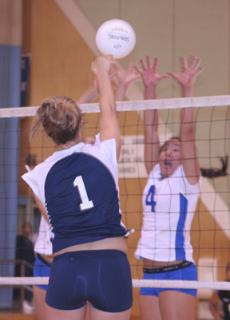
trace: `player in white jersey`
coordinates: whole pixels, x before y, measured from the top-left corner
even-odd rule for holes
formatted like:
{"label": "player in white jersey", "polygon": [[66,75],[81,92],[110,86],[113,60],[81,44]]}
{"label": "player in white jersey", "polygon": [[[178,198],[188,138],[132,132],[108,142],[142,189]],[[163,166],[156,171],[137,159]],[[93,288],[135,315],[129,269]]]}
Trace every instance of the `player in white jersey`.
{"label": "player in white jersey", "polygon": [[[39,226],[38,235],[34,247],[35,256],[35,260],[33,270],[33,277],[49,277],[50,273],[51,265],[53,259],[53,255],[51,239],[51,231],[49,223],[46,220],[42,214]],[[46,292],[48,285],[33,285],[33,291],[34,305],[37,318],[40,320],[46,319],[46,307],[45,300]],[[25,166],[28,173],[36,166],[36,156],[30,154],[26,157]]]}
{"label": "player in white jersey", "polygon": [[55,257],[51,268],[51,272],[46,299],[49,319],[85,319],[86,302],[89,302],[89,312],[90,318],[95,320],[112,319],[121,320],[129,319],[132,302],[132,290],[130,269],[126,254],[127,247],[125,237],[126,229],[121,222],[121,215],[119,207],[118,178],[117,161],[120,150],[120,134],[111,83],[109,76],[112,63],[111,58],[97,57],[91,68],[96,76],[100,94],[100,136],[96,143],[92,145],[81,142],[81,113],[75,101],[66,97],[52,97],[44,101],[38,110],[38,123],[42,124],[46,134],[58,145],[59,150],[22,177],[32,189],[41,212],[46,214],[49,219],[54,236],[52,240],[53,250]]}
{"label": "player in white jersey", "polygon": [[[52,253],[51,232],[50,227],[48,223],[42,215],[41,219],[37,238],[34,249],[36,255],[35,260],[33,273],[34,277],[49,277],[50,273],[51,265],[53,258]],[[46,307],[45,300],[46,292],[48,285],[34,285],[33,288],[34,303],[36,315],[39,320],[46,319]]]}
{"label": "player in white jersey", "polygon": [[[140,237],[135,255],[139,259],[143,260],[144,279],[197,280],[197,272],[194,264],[190,239],[190,229],[199,196],[199,184],[200,170],[196,155],[195,136],[195,126],[192,108],[184,108],[181,112],[180,136],[171,138],[160,147],[158,133],[158,110],[148,110],[144,112],[145,166],[149,176],[143,195],[143,224]],[[142,320],[174,320],[195,319],[196,309],[196,290],[164,288],[141,288],[140,295]],[[191,56],[188,60],[181,58],[181,73],[169,73],[161,76],[157,71],[158,61],[155,57],[153,61],[147,56],[146,61],[142,60],[137,68],[142,78],[145,89],[145,99],[156,99],[156,87],[161,79],[171,77],[176,80],[182,90],[182,96],[187,97],[191,96],[193,83],[197,76],[201,72],[200,59]]]}

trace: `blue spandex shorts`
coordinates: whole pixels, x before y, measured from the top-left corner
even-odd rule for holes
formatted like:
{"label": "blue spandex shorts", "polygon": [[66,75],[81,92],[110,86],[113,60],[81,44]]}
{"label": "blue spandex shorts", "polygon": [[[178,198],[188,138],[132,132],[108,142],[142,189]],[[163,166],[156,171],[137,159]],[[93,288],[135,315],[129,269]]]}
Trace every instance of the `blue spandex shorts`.
{"label": "blue spandex shorts", "polygon": [[132,285],[130,269],[126,254],[117,250],[92,250],[88,251],[82,251],[66,253],[55,257],[52,264],[50,277],[46,300],[47,304],[54,308],[64,310],[73,310],[83,307],[88,301],[97,309],[107,312],[121,312],[129,309],[132,304]]}
{"label": "blue spandex shorts", "polygon": [[[187,263],[182,264],[182,266],[178,268],[178,267],[173,270],[167,271],[167,266],[165,269],[166,271],[161,270],[165,268],[153,269],[151,273],[149,269],[144,269],[144,279],[155,280],[187,280],[196,281],[197,279],[197,269],[195,265],[194,264],[190,262],[185,262]],[[168,291],[176,291],[181,292],[195,296],[197,295],[197,290],[195,289],[191,289],[169,288],[141,288],[140,293],[142,295],[159,296],[161,292]]]}
{"label": "blue spandex shorts", "polygon": [[[33,276],[36,277],[49,277],[51,268],[51,264],[44,260],[41,256],[37,254],[35,260],[33,271]],[[48,286],[49,285],[36,285],[36,286],[45,290],[47,290]]]}

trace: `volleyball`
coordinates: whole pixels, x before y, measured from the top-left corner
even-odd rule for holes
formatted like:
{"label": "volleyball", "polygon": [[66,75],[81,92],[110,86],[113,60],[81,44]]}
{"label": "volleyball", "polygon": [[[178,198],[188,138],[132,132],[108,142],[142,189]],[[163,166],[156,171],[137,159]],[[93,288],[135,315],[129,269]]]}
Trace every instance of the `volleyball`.
{"label": "volleyball", "polygon": [[136,35],[134,30],[132,26],[126,21],[119,19],[112,19],[104,22],[98,29],[96,35],[96,45],[99,51],[103,54],[108,55],[112,55],[115,59],[119,59],[123,58],[127,56],[131,53],[135,46],[136,42]]}

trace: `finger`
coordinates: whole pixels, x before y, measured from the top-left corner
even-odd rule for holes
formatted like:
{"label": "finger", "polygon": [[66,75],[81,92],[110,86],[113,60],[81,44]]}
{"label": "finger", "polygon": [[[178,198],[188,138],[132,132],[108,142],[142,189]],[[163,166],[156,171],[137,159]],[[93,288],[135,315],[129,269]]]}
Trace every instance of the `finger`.
{"label": "finger", "polygon": [[151,60],[149,56],[146,56],[146,64],[148,69],[151,68]]}
{"label": "finger", "polygon": [[112,75],[113,76],[117,75],[118,77],[118,71],[116,67],[110,66],[109,73],[110,77]]}
{"label": "finger", "polygon": [[205,68],[204,66],[199,66],[196,71],[197,73],[197,75],[201,73],[201,71],[202,73]]}
{"label": "finger", "polygon": [[108,54],[101,57],[105,57],[104,58],[111,61],[115,61],[113,56],[110,54]]}
{"label": "finger", "polygon": [[114,77],[118,77],[118,72],[115,70],[111,70],[109,75],[111,79],[116,78]]}
{"label": "finger", "polygon": [[96,68],[96,63],[94,60],[91,64],[91,69],[93,73],[96,73],[97,67]]}
{"label": "finger", "polygon": [[182,71],[183,71],[188,68],[188,65],[186,60],[185,57],[180,57],[179,60],[181,65]]}
{"label": "finger", "polygon": [[158,66],[158,58],[154,57],[153,62],[153,66],[152,67],[155,72]]}
{"label": "finger", "polygon": [[195,57],[192,55],[190,55],[187,60],[188,62],[188,66],[192,68],[194,67],[194,64],[196,61]]}
{"label": "finger", "polygon": [[198,70],[200,67],[201,69],[201,59],[197,57],[196,58],[196,62],[194,68]]}
{"label": "finger", "polygon": [[129,70],[129,74],[133,76],[134,77],[139,77],[140,75],[140,74],[136,69],[134,66],[133,68]]}
{"label": "finger", "polygon": [[141,79],[141,74],[137,73],[136,73],[134,74],[133,75],[133,80],[136,80]]}
{"label": "finger", "polygon": [[108,61],[110,61],[111,68],[112,67],[115,69],[120,70],[123,68],[119,65],[118,61],[117,61],[113,59]]}
{"label": "finger", "polygon": [[122,76],[122,70],[117,68],[116,64],[115,66],[112,65],[109,72],[109,76],[111,80],[115,82],[115,85],[118,81],[119,83],[119,81]]}
{"label": "finger", "polygon": [[141,75],[142,73],[142,72],[135,64],[134,69],[135,69],[137,73]]}
{"label": "finger", "polygon": [[134,68],[135,64],[133,62],[129,62],[128,65],[128,69],[130,69]]}
{"label": "finger", "polygon": [[120,83],[118,78],[115,74],[113,77],[110,77],[110,81],[117,87],[119,84]]}
{"label": "finger", "polygon": [[194,56],[190,56],[189,59],[189,66],[194,69],[196,69],[199,64],[199,60],[200,60],[198,57]]}
{"label": "finger", "polygon": [[144,62],[143,59],[140,59],[140,64],[143,70],[146,70],[146,67]]}
{"label": "finger", "polygon": [[[132,63],[129,63],[127,71],[129,72],[127,73],[137,73],[136,69],[136,65]],[[139,72],[138,73],[139,75]]]}

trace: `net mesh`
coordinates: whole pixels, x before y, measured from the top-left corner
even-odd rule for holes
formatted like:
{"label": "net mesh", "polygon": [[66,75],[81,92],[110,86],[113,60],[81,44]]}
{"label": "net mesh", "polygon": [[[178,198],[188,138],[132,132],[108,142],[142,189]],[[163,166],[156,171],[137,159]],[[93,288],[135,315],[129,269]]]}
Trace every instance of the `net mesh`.
{"label": "net mesh", "polygon": [[[132,269],[133,283],[134,287],[147,286],[172,287],[221,289],[230,289],[229,283],[225,282],[225,266],[230,260],[229,254],[230,220],[229,210],[230,204],[230,181],[228,173],[228,157],[230,149],[230,96],[209,96],[209,97],[161,99],[142,101],[126,101],[117,103],[122,136],[122,145],[121,156],[119,161],[120,193],[121,206],[123,214],[123,220],[127,227],[136,230],[128,239],[128,254]],[[142,224],[142,194],[146,181],[147,176],[144,165],[144,144],[142,111],[149,109],[160,109],[160,117],[159,131],[161,143],[165,141],[168,137],[178,135],[180,109],[185,107],[194,107],[196,128],[196,142],[199,161],[202,169],[201,188],[201,195],[192,225],[191,236],[194,252],[194,258],[197,263],[199,281],[176,281],[172,283],[162,281],[142,280],[142,264],[134,256]],[[42,130],[38,131],[30,142],[30,130],[37,107],[5,108],[0,108],[1,139],[5,139],[5,132],[3,124],[10,119],[19,119],[18,134],[20,142],[18,166],[19,176],[17,182],[19,193],[18,216],[18,226],[23,221],[28,220],[32,222],[35,233],[39,224],[39,213],[33,202],[31,193],[22,181],[20,177],[25,171],[24,165],[25,159],[29,154],[35,156],[38,163],[42,161],[55,150],[55,146],[45,136]],[[95,135],[99,128],[98,103],[81,105],[84,116],[84,137]],[[4,273],[4,277],[0,277],[0,285],[47,283],[47,278],[34,278],[22,277],[18,279]],[[0,151],[3,155],[7,147],[6,142]],[[1,164],[3,172],[8,163],[6,161]],[[6,183],[5,178],[0,183]],[[4,211],[0,214],[4,217]],[[5,244],[5,250],[9,249]]]}

